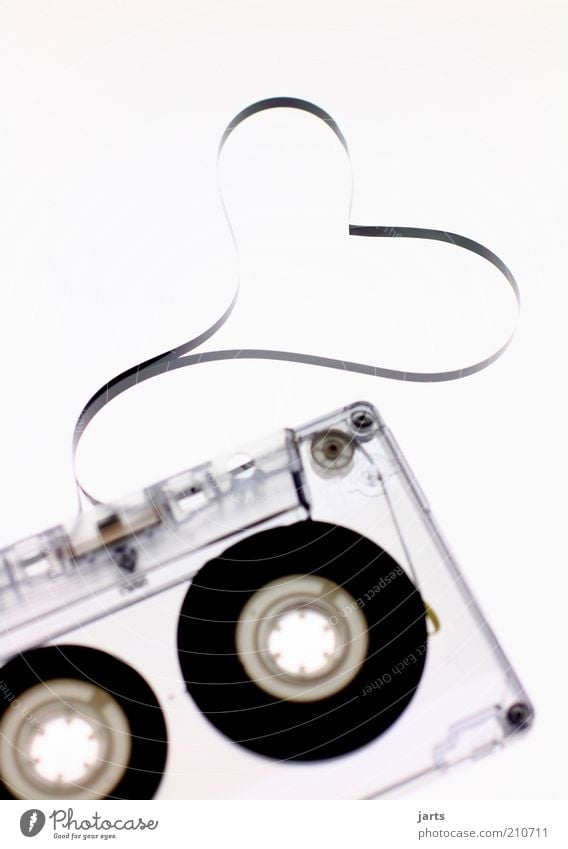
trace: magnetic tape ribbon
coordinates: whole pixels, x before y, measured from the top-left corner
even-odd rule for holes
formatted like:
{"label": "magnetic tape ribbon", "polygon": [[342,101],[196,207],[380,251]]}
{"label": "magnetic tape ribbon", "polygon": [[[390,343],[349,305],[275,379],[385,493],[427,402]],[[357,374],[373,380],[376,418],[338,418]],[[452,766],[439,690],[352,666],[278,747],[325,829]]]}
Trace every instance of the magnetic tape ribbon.
{"label": "magnetic tape ribbon", "polygon": [[[213,336],[226,323],[238,300],[239,286],[238,279],[234,296],[222,315],[205,331],[181,345],[138,364],[114,377],[97,391],[86,403],[75,426],[72,443],[74,476],[79,491],[93,504],[99,503],[80,484],[76,470],[76,454],[83,433],[96,414],[111,401],[131,387],[166,372],[200,363],[239,359],[256,359],[286,361],[397,380],[415,382],[438,382],[454,380],[474,374],[486,368],[500,357],[508,347],[515,333],[515,328],[506,340],[495,352],[483,359],[460,369],[431,372],[416,372],[393,369],[344,360],[286,351],[258,349],[242,349],[209,351],[187,355]],[[438,229],[391,226],[372,226],[349,224],[349,236],[386,238],[397,237],[445,242],[472,252],[491,263],[504,275],[514,295],[518,312],[520,308],[520,295],[517,283],[511,271],[499,257],[485,246],[465,236]],[[277,97],[256,102],[238,113],[224,131],[218,148],[218,162],[227,140],[235,128],[250,116],[268,109],[282,107],[298,109],[308,112],[325,122],[335,134],[350,158],[347,143],[339,127],[329,114],[312,102],[288,97]],[[221,200],[234,244],[238,248],[221,194]]]}

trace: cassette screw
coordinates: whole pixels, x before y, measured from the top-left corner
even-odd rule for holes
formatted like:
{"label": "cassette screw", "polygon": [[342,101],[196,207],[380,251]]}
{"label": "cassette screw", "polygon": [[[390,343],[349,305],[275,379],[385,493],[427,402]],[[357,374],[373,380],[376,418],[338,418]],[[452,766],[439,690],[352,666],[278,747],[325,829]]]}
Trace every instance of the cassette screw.
{"label": "cassette screw", "polygon": [[510,725],[515,728],[522,728],[527,726],[532,716],[532,711],[526,703],[520,702],[512,705],[507,712],[507,719]]}
{"label": "cassette screw", "polygon": [[371,438],[374,424],[374,418],[367,411],[360,410],[353,413],[350,418],[350,424],[354,434],[360,438]]}

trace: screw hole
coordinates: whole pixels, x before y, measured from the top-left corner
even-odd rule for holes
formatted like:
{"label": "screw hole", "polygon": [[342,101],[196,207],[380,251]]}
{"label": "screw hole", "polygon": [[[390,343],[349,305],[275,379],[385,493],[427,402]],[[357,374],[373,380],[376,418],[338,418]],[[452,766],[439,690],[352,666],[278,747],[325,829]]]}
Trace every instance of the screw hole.
{"label": "screw hole", "polygon": [[515,728],[522,728],[528,725],[529,722],[532,717],[532,712],[529,706],[525,703],[520,702],[514,704],[508,709],[507,718],[509,724]]}
{"label": "screw hole", "polygon": [[359,411],[352,414],[351,419],[351,425],[356,432],[360,434],[366,433],[371,430],[374,421],[372,417],[369,413],[363,411]]}

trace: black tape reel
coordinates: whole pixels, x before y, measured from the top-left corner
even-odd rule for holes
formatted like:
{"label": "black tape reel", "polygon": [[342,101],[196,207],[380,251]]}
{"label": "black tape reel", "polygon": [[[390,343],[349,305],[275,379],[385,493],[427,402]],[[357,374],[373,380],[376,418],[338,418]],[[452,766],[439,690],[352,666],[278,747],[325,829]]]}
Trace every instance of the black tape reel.
{"label": "black tape reel", "polygon": [[101,650],[77,645],[61,645],[30,650],[12,659],[0,671],[4,698],[0,700],[0,798],[41,799],[149,799],[154,796],[163,775],[167,752],[167,733],[163,714],[155,694],[143,678],[127,664]]}
{"label": "black tape reel", "polygon": [[208,720],[229,739],[255,752],[275,759],[318,760],[347,754],[372,741],[396,722],[413,698],[424,670],[427,642],[425,607],[420,594],[402,568],[379,546],[349,529],[310,520],[258,533],[228,548],[221,556],[206,563],[194,579],[183,604],[178,629],[178,649],[181,668],[190,695]]}

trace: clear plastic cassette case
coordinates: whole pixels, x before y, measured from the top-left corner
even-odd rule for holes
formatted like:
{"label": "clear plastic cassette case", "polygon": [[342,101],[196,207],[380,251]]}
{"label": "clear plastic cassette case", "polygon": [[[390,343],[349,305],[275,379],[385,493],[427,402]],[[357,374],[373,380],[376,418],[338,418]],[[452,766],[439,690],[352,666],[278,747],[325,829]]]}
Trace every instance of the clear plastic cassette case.
{"label": "clear plastic cassette case", "polygon": [[371,404],[357,403],[298,428],[285,430],[253,445],[162,481],[131,497],[85,511],[66,523],[0,551],[0,787],[4,798],[368,798],[392,793],[402,784],[494,750],[531,725],[532,706],[440,534],[428,504],[390,431]]}

